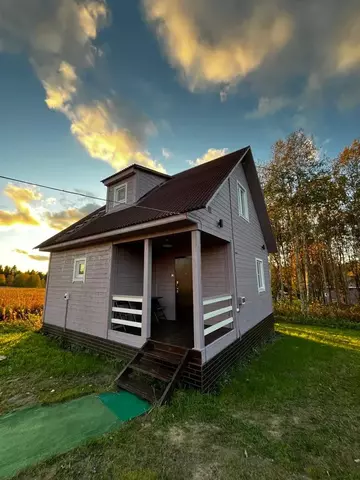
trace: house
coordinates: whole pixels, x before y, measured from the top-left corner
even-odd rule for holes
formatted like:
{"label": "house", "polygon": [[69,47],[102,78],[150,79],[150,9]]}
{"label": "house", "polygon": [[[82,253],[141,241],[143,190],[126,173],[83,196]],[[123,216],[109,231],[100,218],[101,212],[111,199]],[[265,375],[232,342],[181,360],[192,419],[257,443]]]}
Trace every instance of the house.
{"label": "house", "polygon": [[244,355],[260,341],[270,335],[273,329],[273,316],[268,259],[268,254],[277,250],[250,146],[171,176],[137,165],[132,165],[102,181],[107,189],[106,205],[39,245],[40,250],[51,252],[44,315],[44,329],[47,334],[57,336],[99,351],[130,358],[150,341],[160,342],[175,354],[174,346],[190,348],[190,355],[182,373],[182,381],[206,391],[211,390],[220,375],[237,359]]}

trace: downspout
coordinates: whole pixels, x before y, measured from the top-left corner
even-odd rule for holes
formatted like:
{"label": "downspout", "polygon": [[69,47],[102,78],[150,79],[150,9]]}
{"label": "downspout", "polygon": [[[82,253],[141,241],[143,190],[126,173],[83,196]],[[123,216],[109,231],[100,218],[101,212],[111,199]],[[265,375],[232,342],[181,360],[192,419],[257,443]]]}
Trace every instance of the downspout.
{"label": "downspout", "polygon": [[235,323],[238,337],[240,340],[242,336],[241,334],[239,322],[240,322],[240,310],[238,304],[237,280],[236,258],[235,245],[234,233],[233,220],[233,214],[232,203],[231,188],[230,177],[228,178],[229,196],[230,210],[231,224],[232,252],[233,269],[234,287],[234,297],[235,295],[234,303],[235,309],[236,321]]}

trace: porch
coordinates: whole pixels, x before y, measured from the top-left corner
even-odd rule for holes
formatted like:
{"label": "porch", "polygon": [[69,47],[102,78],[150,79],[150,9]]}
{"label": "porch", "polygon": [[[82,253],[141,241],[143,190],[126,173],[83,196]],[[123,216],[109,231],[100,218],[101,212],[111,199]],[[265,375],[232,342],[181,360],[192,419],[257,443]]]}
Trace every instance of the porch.
{"label": "porch", "polygon": [[204,361],[212,357],[236,339],[235,323],[236,307],[236,296],[234,292],[233,261],[230,243],[212,235],[196,230],[114,245],[112,259],[110,311],[108,339],[139,348],[149,339],[201,351]]}

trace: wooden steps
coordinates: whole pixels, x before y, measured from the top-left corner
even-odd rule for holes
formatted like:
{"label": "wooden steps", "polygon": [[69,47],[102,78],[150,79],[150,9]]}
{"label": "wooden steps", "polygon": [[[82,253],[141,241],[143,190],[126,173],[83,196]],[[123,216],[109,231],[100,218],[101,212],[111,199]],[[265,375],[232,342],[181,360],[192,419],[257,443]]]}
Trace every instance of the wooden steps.
{"label": "wooden steps", "polygon": [[167,400],[180,377],[181,372],[187,361],[189,350],[185,348],[159,342],[155,341],[149,340],[135,355],[132,359],[119,374],[116,380],[118,387],[135,394],[145,399],[151,403],[160,405]]}

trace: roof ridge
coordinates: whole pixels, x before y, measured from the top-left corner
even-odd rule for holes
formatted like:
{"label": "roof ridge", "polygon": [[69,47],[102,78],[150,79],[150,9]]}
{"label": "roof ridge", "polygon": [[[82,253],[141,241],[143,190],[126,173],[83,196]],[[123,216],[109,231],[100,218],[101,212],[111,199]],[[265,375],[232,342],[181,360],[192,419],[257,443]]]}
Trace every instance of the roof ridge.
{"label": "roof ridge", "polygon": [[196,165],[195,165],[187,169],[181,171],[172,176],[169,180],[171,180],[178,176],[178,175],[192,171],[193,171],[198,168],[211,165],[217,164],[220,160],[224,161],[227,157],[232,156],[238,153],[246,151],[250,148],[251,148],[249,144],[248,146],[242,148],[235,151],[233,151],[209,161],[201,163],[202,164]]}

